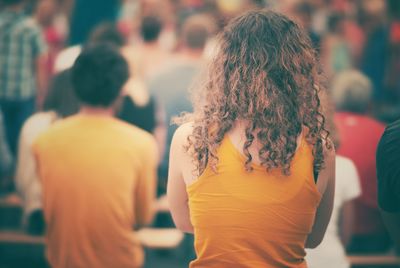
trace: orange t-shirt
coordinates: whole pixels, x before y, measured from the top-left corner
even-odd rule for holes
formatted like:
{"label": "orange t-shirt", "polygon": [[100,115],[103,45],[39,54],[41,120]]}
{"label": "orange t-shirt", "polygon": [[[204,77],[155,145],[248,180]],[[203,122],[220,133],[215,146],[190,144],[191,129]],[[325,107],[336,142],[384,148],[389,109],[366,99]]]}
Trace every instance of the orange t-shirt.
{"label": "orange t-shirt", "polygon": [[304,246],[308,235],[311,231],[314,222],[315,214],[321,198],[313,179],[313,159],[312,152],[307,143],[303,140],[291,164],[291,176],[284,176],[278,169],[267,172],[265,168],[255,164],[252,172],[246,172],[244,166],[245,158],[234,146],[226,136],[217,152],[219,160],[216,174],[208,166],[199,179],[187,187],[191,219],[194,229],[196,258],[189,267],[219,268],[244,267],[254,268],[271,267],[306,267]]}
{"label": "orange t-shirt", "polygon": [[43,186],[43,207],[47,228],[47,255],[50,265],[55,268],[121,267],[141,267],[144,257],[140,243],[133,230],[134,226],[146,223],[151,219],[151,208],[154,198],[157,155],[155,141],[151,135],[137,128],[112,118],[83,115],[77,115],[59,122],[38,138],[33,147],[37,162],[38,170]]}

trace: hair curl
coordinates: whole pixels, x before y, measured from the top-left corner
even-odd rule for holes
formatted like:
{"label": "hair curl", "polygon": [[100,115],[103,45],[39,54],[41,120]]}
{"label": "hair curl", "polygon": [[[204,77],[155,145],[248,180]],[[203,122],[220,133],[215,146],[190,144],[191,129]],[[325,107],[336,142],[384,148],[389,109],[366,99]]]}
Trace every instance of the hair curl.
{"label": "hair curl", "polygon": [[261,164],[268,170],[280,167],[285,175],[290,174],[290,165],[297,149],[297,138],[304,131],[306,142],[312,146],[314,158],[314,172],[318,173],[324,165],[324,145],[330,150],[329,133],[325,127],[325,118],[322,113],[319,95],[324,88],[319,79],[320,74],[316,58],[316,54],[306,33],[296,24],[285,16],[271,11],[263,10],[259,11],[251,11],[233,20],[218,37],[218,50],[207,71],[205,81],[194,97],[194,113],[185,119],[194,123],[193,133],[188,137],[188,150],[192,155],[199,174],[209,165],[215,172],[218,161],[217,150],[227,132],[231,130],[236,120],[247,122],[245,133],[246,140],[243,151],[247,159],[245,166],[246,170],[251,171],[252,156],[249,152],[249,148],[256,138],[261,146],[258,152]]}

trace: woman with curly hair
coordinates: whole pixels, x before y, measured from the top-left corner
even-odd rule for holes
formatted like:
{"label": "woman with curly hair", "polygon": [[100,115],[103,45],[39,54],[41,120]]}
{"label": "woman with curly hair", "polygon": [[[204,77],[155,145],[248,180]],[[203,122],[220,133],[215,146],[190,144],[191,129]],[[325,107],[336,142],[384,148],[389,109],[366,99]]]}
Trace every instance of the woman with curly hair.
{"label": "woman with curly hair", "polygon": [[322,241],[333,206],[335,157],[333,146],[328,138],[319,97],[323,89],[319,80],[315,53],[306,34],[291,19],[271,11],[251,11],[233,20],[219,36],[218,51],[208,69],[207,75],[194,103],[194,113],[183,118],[184,122],[176,132],[171,145],[168,192],[171,212],[177,227],[185,232],[194,233],[196,257],[189,267],[306,267],[304,247],[314,248]]}

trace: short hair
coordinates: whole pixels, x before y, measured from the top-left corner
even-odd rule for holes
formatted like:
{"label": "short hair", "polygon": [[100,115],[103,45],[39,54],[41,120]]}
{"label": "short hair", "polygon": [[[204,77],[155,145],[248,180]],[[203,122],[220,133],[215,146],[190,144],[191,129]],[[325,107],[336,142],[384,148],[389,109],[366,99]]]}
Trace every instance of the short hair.
{"label": "short hair", "polygon": [[371,101],[373,87],[371,81],[365,75],[358,71],[354,70],[347,70],[338,74],[334,79],[332,83],[332,97],[335,104],[337,110],[347,111],[352,112],[359,113],[365,113]]}
{"label": "short hair", "polygon": [[144,41],[147,42],[151,42],[157,40],[159,36],[163,26],[161,21],[158,17],[154,16],[146,16],[142,19],[140,29],[141,35]]}
{"label": "short hair", "polygon": [[345,18],[344,14],[336,12],[337,13],[332,13],[328,18],[327,23],[327,27],[329,32],[336,32],[339,30],[339,26],[341,22],[343,22]]}
{"label": "short hair", "polygon": [[51,81],[48,93],[45,99],[44,104],[44,111],[52,111],[56,112],[58,116],[62,117],[66,117],[74,114],[78,112],[79,108],[79,101],[76,96],[71,83],[71,69],[67,69],[55,75]]}
{"label": "short hair", "polygon": [[95,44],[85,48],[76,60],[72,68],[72,84],[76,95],[81,102],[86,105],[98,107],[109,107],[113,104],[120,94],[122,88],[129,76],[129,71],[127,62],[115,47],[108,44]]}
{"label": "short hair", "polygon": [[312,5],[313,4],[307,3],[309,2],[302,1],[295,5],[294,9],[296,14],[303,15],[309,17],[311,17],[313,13],[314,9]]}
{"label": "short hair", "polygon": [[117,27],[114,23],[109,22],[105,22],[97,26],[91,33],[88,40],[88,44],[105,43],[107,43],[113,45],[117,47],[121,47],[125,45],[125,40],[124,36],[120,33]]}
{"label": "short hair", "polygon": [[182,30],[182,38],[185,45],[186,46],[193,49],[203,49],[205,46],[208,39],[215,27],[213,23],[213,19],[206,15],[194,15],[186,19],[183,25]]}

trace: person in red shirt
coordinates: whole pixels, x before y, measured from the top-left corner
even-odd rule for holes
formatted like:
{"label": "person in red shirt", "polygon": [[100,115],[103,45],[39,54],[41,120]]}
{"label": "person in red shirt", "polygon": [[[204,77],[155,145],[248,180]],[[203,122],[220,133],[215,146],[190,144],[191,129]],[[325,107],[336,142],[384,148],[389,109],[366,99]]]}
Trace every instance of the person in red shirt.
{"label": "person in red shirt", "polygon": [[360,197],[355,200],[352,205],[355,221],[348,247],[348,251],[352,253],[371,252],[378,252],[385,251],[389,245],[389,239],[380,215],[377,202],[376,169],[375,158],[378,142],[384,131],[385,127],[384,125],[366,114],[372,95],[372,85],[369,79],[358,71],[351,70],[339,74],[333,81],[332,90],[333,99],[335,103],[337,111],[334,117],[340,141],[340,145],[337,149],[337,154],[350,158],[355,164],[359,174],[362,193]]}

